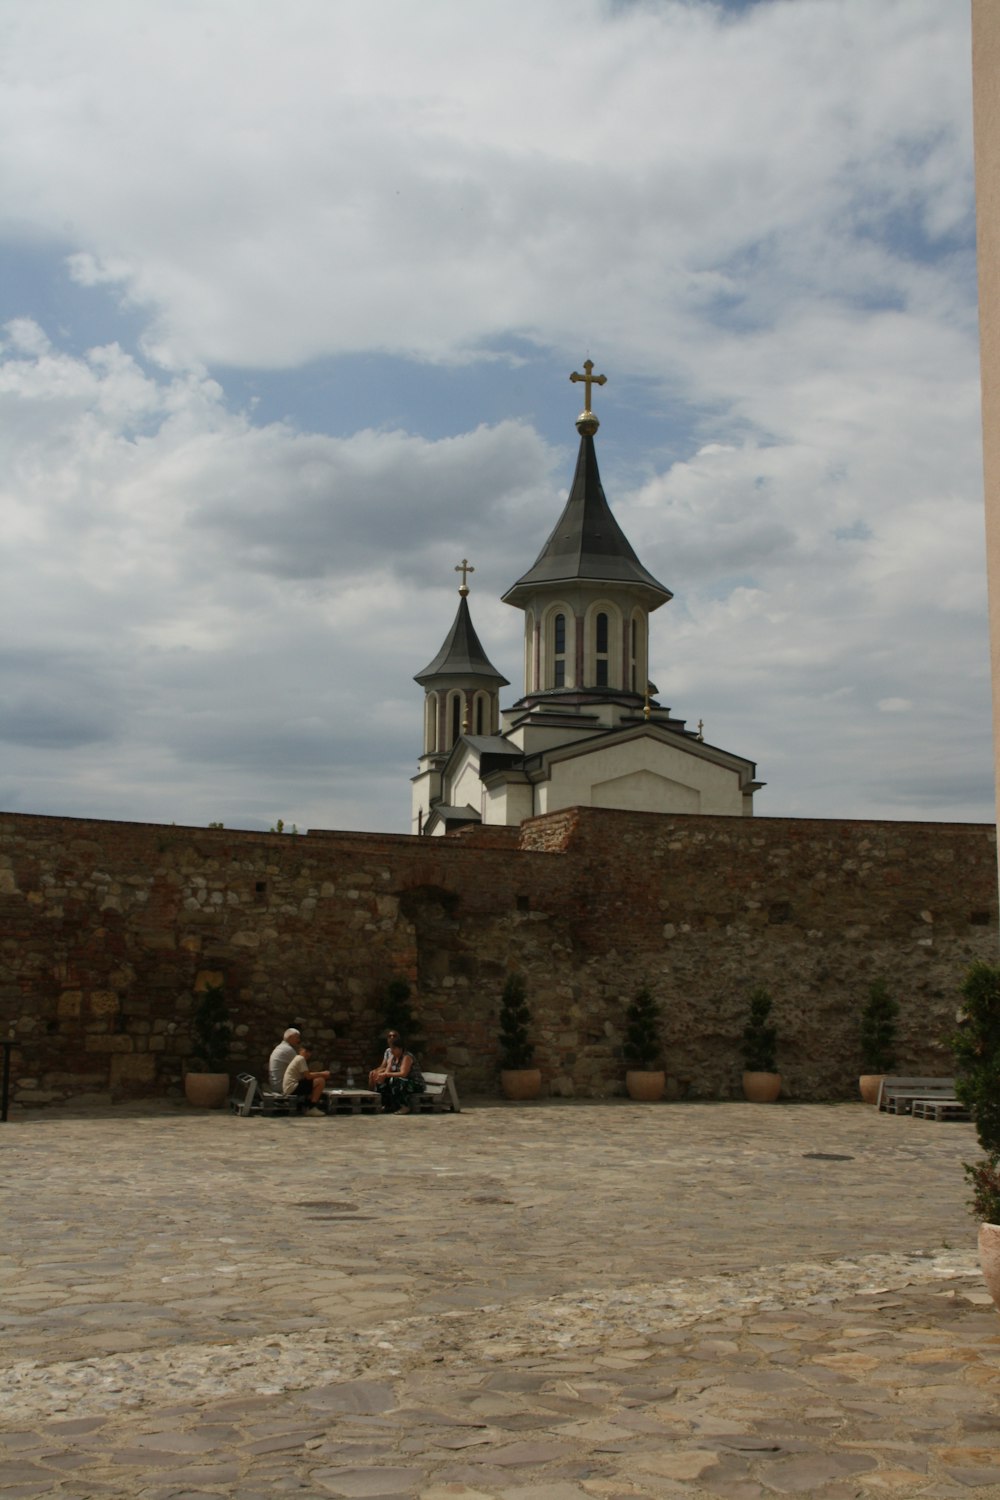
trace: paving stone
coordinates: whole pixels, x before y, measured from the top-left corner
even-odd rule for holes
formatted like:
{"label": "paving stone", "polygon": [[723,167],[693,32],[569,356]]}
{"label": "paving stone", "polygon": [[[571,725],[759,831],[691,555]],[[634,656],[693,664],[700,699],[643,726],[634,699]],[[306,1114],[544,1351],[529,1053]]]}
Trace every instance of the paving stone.
{"label": "paving stone", "polygon": [[312,1480],[331,1495],[345,1497],[349,1500],[383,1500],[383,1497],[411,1496],[424,1478],[422,1471],[415,1468],[371,1468],[319,1469],[313,1471]]}

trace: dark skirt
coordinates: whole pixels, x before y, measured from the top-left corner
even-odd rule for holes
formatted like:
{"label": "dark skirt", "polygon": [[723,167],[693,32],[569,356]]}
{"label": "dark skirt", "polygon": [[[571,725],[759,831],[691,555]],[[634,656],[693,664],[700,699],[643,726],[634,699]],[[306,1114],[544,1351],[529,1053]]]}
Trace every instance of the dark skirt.
{"label": "dark skirt", "polygon": [[382,1099],[384,1111],[390,1113],[396,1112],[407,1106],[412,1095],[424,1092],[426,1085],[421,1081],[415,1081],[411,1077],[391,1076],[376,1086]]}

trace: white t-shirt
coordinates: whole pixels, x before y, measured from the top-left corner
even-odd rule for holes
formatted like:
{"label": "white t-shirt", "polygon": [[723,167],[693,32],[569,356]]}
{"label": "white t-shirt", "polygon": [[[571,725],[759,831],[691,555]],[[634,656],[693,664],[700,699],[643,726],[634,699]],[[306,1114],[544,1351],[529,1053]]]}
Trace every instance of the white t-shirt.
{"label": "white t-shirt", "polygon": [[287,1095],[294,1094],[300,1081],[309,1069],[308,1059],[300,1055],[296,1055],[286,1068],[283,1079],[283,1093]]}
{"label": "white t-shirt", "polygon": [[274,1048],[269,1058],[269,1076],[271,1088],[276,1091],[282,1091],[285,1072],[289,1064],[297,1055],[297,1049],[287,1041],[283,1041]]}

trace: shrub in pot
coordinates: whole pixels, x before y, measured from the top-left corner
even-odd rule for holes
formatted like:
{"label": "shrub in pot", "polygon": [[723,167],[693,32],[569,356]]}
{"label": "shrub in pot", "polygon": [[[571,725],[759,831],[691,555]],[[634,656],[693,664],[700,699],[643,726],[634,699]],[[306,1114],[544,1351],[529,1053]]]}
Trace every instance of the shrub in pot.
{"label": "shrub in pot", "polygon": [[223,988],[217,984],[209,984],[199,993],[192,1016],[193,1056],[188,1060],[185,1076],[185,1094],[190,1103],[203,1107],[220,1107],[230,1091],[229,1065],[232,1030]]}
{"label": "shrub in pot", "polygon": [[744,1095],[750,1102],[772,1102],[779,1097],[781,1085],[780,1075],[776,1070],[776,1028],[768,1022],[774,1002],[764,986],[758,985],[751,991],[748,1018],[742,1036],[744,1069],[743,1076]]}
{"label": "shrub in pot", "polygon": [[642,986],[626,1011],[626,1030],[623,1050],[627,1066],[626,1077],[626,1089],[631,1099],[653,1101],[662,1098],[665,1088],[665,1072],[655,1067],[661,1053],[660,1024],[661,1008],[647,987]]}
{"label": "shrub in pot", "polygon": [[867,1103],[876,1104],[881,1080],[896,1067],[896,1035],[899,1004],[889,993],[886,981],[880,977],[872,982],[867,1000],[861,1015],[860,1037],[862,1060],[862,1070],[859,1080],[860,1097]]}
{"label": "shrub in pot", "polygon": [[508,977],[502,993],[499,1020],[499,1039],[501,1058],[501,1088],[507,1098],[522,1100],[538,1097],[541,1085],[541,1071],[531,1067],[534,1054],[534,1046],[529,1037],[531,1014],[526,998],[526,988],[523,976],[513,973]]}
{"label": "shrub in pot", "polygon": [[972,1191],[970,1209],[979,1221],[979,1253],[986,1283],[995,1303],[1000,1310],[1000,968],[980,961],[972,965],[963,984],[964,1013],[952,1042],[956,1063],[956,1094],[972,1115],[983,1158],[963,1166]]}

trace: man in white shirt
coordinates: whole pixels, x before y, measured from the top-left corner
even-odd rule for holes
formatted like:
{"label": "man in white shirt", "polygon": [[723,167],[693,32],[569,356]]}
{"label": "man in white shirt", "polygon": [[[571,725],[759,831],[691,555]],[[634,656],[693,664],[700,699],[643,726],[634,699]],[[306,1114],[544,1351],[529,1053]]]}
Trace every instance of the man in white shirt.
{"label": "man in white shirt", "polygon": [[301,1036],[299,1030],[293,1027],[284,1032],[282,1041],[273,1050],[269,1059],[269,1083],[272,1091],[280,1093],[284,1091],[284,1078],[286,1069],[297,1055],[301,1042]]}

